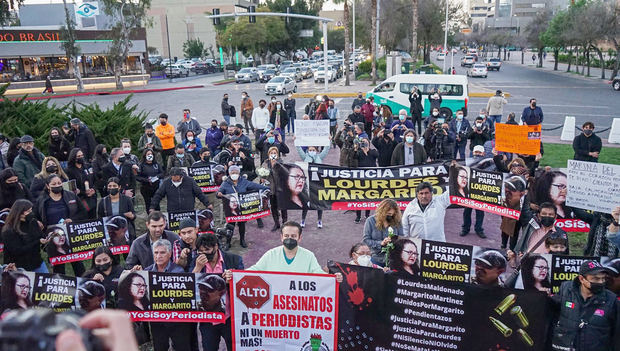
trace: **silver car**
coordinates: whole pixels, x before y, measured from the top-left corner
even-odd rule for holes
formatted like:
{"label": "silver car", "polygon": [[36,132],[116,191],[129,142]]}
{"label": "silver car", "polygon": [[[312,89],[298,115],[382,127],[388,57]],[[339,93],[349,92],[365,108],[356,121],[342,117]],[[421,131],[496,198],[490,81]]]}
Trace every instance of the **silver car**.
{"label": "silver car", "polygon": [[485,64],[475,64],[467,70],[467,76],[472,77],[482,77],[487,78],[488,72],[487,68]]}
{"label": "silver car", "polygon": [[289,92],[297,92],[297,87],[296,83],[292,78],[282,76],[278,76],[271,79],[265,86],[265,95],[278,94],[286,94]]}
{"label": "silver car", "polygon": [[256,69],[257,68],[243,68],[235,75],[235,79],[236,83],[245,82],[249,82],[258,81],[259,79],[258,73]]}
{"label": "silver car", "polygon": [[288,77],[298,82],[303,80],[303,76],[299,67],[289,67],[282,71],[280,75],[286,77]]}

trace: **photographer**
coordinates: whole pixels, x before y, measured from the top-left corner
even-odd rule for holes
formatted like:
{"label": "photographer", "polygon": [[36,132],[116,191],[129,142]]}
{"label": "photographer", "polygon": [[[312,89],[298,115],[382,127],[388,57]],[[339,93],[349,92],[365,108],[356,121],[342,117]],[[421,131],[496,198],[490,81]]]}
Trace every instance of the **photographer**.
{"label": "photographer", "polygon": [[402,137],[403,133],[409,129],[414,129],[414,125],[411,121],[407,120],[406,111],[405,113],[401,110],[398,117],[398,121],[394,121],[390,127],[390,129],[394,136],[394,140],[398,143],[402,142]]}
{"label": "photographer", "polygon": [[351,123],[352,124],[362,122],[363,124],[364,120],[364,117],[361,112],[361,105],[356,105],[353,111],[347,118]]}
{"label": "photographer", "polygon": [[435,129],[433,134],[431,137],[430,142],[432,146],[431,159],[435,161],[438,160],[448,160],[452,159],[455,140],[455,136],[449,129],[449,124],[445,122],[441,124],[436,122]]}
{"label": "photographer", "polygon": [[381,167],[387,167],[391,165],[391,159],[393,152],[395,148],[398,143],[394,139],[394,135],[390,129],[386,128],[379,131],[375,137],[371,141],[373,145],[377,150],[379,155],[378,160],[378,165]]}
{"label": "photographer", "polygon": [[421,93],[418,91],[418,87],[414,86],[411,91],[408,98],[410,103],[410,111],[411,117],[413,124],[413,129],[417,123],[417,128],[418,134],[421,134],[422,118],[422,114],[424,110],[421,103],[422,99]]}
{"label": "photographer", "polygon": [[342,167],[357,167],[357,162],[355,156],[354,144],[356,139],[354,135],[353,127],[351,121],[347,119],[345,120],[343,128],[336,134],[336,143],[340,149],[339,165]]}
{"label": "photographer", "polygon": [[430,105],[431,112],[434,109],[440,110],[442,101],[442,97],[438,89],[434,87],[428,95],[428,98]]}
{"label": "photographer", "polygon": [[202,144],[199,138],[197,138],[192,130],[188,130],[185,135],[185,137],[183,140],[183,145],[185,148],[185,152],[187,155],[191,155],[194,161],[200,158],[200,152],[202,148]]}
{"label": "photographer", "polygon": [[282,141],[282,135],[279,130],[271,130],[267,133],[258,139],[256,146],[256,151],[260,150],[260,163],[262,164],[268,157],[269,149],[273,147],[277,148],[280,154],[288,154],[290,151],[287,145]]}
{"label": "photographer", "polygon": [[489,140],[491,140],[491,136],[488,128],[484,123],[484,117],[478,116],[475,121],[473,129],[469,132],[468,138],[470,141],[469,149],[470,147],[470,156],[474,155],[473,154],[473,148],[478,145],[484,146],[484,143]]}
{"label": "photographer", "polygon": [[456,118],[450,121],[450,131],[455,137],[455,142],[453,154],[453,158],[457,160],[457,153],[460,159],[465,159],[465,149],[470,131],[471,131],[471,126],[468,120],[464,116],[464,112],[461,110],[456,110]]}

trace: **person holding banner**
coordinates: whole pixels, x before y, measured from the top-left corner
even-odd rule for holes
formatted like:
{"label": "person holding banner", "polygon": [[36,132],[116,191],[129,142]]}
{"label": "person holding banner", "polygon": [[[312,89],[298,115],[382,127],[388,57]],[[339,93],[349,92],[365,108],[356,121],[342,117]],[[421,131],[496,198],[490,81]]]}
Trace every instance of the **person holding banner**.
{"label": "person holding banner", "polygon": [[164,167],[156,159],[155,151],[151,149],[145,149],[142,155],[141,160],[136,178],[139,183],[140,181],[140,193],[142,194],[145,204],[145,208],[149,209],[151,205],[151,200],[158,188],[164,176]]}
{"label": "person holding banner", "polygon": [[403,228],[401,223],[402,219],[401,211],[397,202],[392,199],[384,199],[378,206],[374,215],[367,218],[365,222],[363,236],[363,242],[368,245],[372,251],[372,262],[383,267],[385,264],[385,254],[382,250],[392,239],[388,236],[391,230],[396,236],[401,237],[404,235]]}
{"label": "person holding banner", "polygon": [[[330,149],[330,145],[328,145],[323,147],[320,153],[317,151],[321,148],[314,146],[308,146],[306,152],[299,146],[297,146],[296,149],[302,161],[305,162],[318,164],[322,164],[324,159],[327,155]],[[318,218],[317,226],[319,229],[322,228],[322,220],[323,210],[317,210],[317,214]],[[300,225],[304,228],[307,215],[309,209],[302,209],[302,219]],[[293,140],[295,140],[295,136],[293,136]]]}
{"label": "person holding banner", "polygon": [[281,143],[285,143],[285,128],[289,122],[289,118],[285,109],[283,109],[281,101],[277,101],[275,104],[274,109],[271,111],[269,121],[274,127],[274,130],[278,132],[281,136]]}
{"label": "person holding banner", "polygon": [[[276,192],[276,180],[274,176],[274,168],[277,163],[282,163],[279,150],[277,147],[273,146],[269,148],[268,153],[269,158],[262,163],[261,168],[268,170],[268,176],[260,179],[261,184],[267,183],[271,191],[270,198],[269,196],[272,217],[274,221],[274,225],[271,231],[274,232],[280,228],[280,217],[278,213],[278,206]],[[280,210],[282,217],[282,223],[287,222],[288,220],[288,211],[284,208]]]}
{"label": "person holding banner", "polygon": [[282,164],[282,167],[287,171],[283,172],[278,172],[279,176],[276,182],[278,191],[277,193],[284,192],[286,201],[283,203],[279,204],[282,208],[299,210],[309,209],[310,201],[308,192],[307,177],[304,170],[298,164]]}
{"label": "person holding banner", "polygon": [[572,146],[575,153],[573,159],[575,160],[593,162],[598,162],[599,157],[602,147],[602,142],[600,137],[593,133],[595,128],[594,123],[587,121],[582,126],[582,132],[574,138]]}
{"label": "person holding banner", "polygon": [[4,272],[2,275],[1,299],[0,314],[7,310],[22,309],[27,309],[33,306],[31,297],[32,289],[32,285],[29,277],[25,274],[18,272]]}
{"label": "person holding banner", "polygon": [[438,196],[433,196],[433,186],[427,182],[422,182],[416,188],[416,199],[412,200],[407,206],[403,214],[402,223],[404,236],[418,239],[431,240],[445,242],[444,223],[445,212],[450,203],[449,192],[447,191]]}
{"label": "person holding banner", "polygon": [[[97,207],[97,212],[98,218],[118,216],[122,216],[122,218],[126,220],[126,227],[128,231],[128,236],[132,242],[135,237],[135,230],[134,221],[136,217],[132,199],[120,193],[120,180],[115,177],[108,179],[106,187],[108,195],[100,200]],[[128,245],[126,241],[121,245]]]}
{"label": "person holding banner", "polygon": [[3,226],[1,236],[1,241],[4,245],[4,263],[14,263],[17,268],[40,273],[47,273],[48,269],[41,256],[40,248],[41,244],[48,243],[41,230],[41,226],[32,212],[33,205],[29,200],[21,199],[15,202],[10,211]]}

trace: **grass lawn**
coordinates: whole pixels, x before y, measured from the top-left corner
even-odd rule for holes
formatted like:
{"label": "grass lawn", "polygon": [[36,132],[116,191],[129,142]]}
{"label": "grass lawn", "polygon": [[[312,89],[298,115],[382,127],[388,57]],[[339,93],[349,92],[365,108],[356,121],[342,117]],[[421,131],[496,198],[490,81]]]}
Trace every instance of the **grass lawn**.
{"label": "grass lawn", "polygon": [[586,245],[588,236],[588,232],[568,232],[569,243],[570,255],[575,256],[582,256]]}
{"label": "grass lawn", "polygon": [[[566,168],[568,159],[573,159],[574,153],[571,144],[560,144],[544,143],[544,155],[540,162],[540,167],[549,166],[553,168]],[[599,162],[611,164],[620,164],[620,148],[603,147],[603,148],[600,154]]]}

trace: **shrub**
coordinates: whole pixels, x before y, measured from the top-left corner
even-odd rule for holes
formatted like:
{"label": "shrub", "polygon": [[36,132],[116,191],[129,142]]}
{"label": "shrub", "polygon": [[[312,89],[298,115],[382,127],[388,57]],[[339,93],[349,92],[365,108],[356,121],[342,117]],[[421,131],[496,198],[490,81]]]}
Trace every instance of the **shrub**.
{"label": "shrub", "polygon": [[45,154],[47,153],[49,130],[53,127],[61,127],[64,123],[68,123],[70,119],[76,117],[83,121],[93,133],[97,142],[110,146],[120,145],[120,140],[125,137],[129,138],[135,146],[143,132],[143,125],[148,114],[142,111],[137,112],[137,105],[129,106],[131,95],[116,103],[111,109],[102,110],[97,103],[90,105],[72,103],[61,106],[52,103],[48,100],[38,100],[32,101],[26,100],[26,96],[13,100],[4,96],[9,84],[0,87],[0,132],[9,137],[17,137],[27,134],[34,138],[36,147]]}

